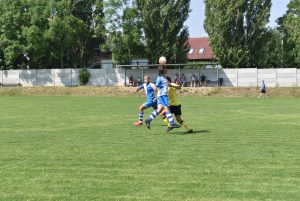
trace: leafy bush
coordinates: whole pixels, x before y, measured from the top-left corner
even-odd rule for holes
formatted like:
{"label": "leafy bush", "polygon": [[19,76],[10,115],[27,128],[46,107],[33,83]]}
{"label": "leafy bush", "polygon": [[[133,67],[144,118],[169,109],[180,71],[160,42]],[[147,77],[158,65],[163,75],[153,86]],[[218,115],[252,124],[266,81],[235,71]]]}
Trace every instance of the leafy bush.
{"label": "leafy bush", "polygon": [[85,68],[81,70],[79,76],[80,85],[86,85],[89,81],[90,76],[90,72]]}

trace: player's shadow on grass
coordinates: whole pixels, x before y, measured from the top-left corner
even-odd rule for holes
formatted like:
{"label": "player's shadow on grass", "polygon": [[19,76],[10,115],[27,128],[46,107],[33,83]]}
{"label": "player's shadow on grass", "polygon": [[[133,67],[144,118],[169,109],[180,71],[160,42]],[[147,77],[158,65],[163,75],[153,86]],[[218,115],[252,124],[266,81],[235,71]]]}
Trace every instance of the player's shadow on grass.
{"label": "player's shadow on grass", "polygon": [[203,134],[207,134],[211,132],[212,131],[206,130],[195,130],[191,133],[187,133],[186,131],[179,131],[173,132],[170,134],[181,135],[188,135]]}

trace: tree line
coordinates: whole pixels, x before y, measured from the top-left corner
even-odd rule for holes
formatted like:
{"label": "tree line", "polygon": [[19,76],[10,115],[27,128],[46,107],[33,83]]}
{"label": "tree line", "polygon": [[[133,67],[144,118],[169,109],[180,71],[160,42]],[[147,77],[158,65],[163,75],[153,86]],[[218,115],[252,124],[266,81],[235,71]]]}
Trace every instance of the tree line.
{"label": "tree line", "polygon": [[[159,55],[165,55],[170,63],[186,63],[188,53],[190,48],[187,42],[189,35],[188,29],[184,24],[188,17],[191,10],[190,5],[190,0],[13,0],[0,0],[0,69],[73,68],[87,67],[93,62],[94,49],[98,49],[102,52],[112,53],[113,61],[119,64],[129,64],[132,59],[143,58],[149,59],[150,63],[156,63]],[[300,26],[299,22],[300,4],[299,0],[291,0],[286,14],[278,19],[279,27],[275,29],[267,28],[270,16],[271,0],[205,0],[206,8],[205,28],[210,38],[210,42],[217,61],[224,67],[297,67],[300,63]]]}
{"label": "tree line", "polygon": [[76,68],[89,66],[92,62],[94,49],[99,49],[103,52],[112,52],[113,60],[120,64],[128,64],[132,59],[141,58],[147,58],[154,64],[159,55],[165,55],[169,61],[181,63],[187,61],[186,56],[189,48],[186,42],[189,36],[188,29],[184,25],[190,11],[190,0],[96,0],[0,0],[0,69],[55,68]]}
{"label": "tree line", "polygon": [[228,0],[205,0],[206,10],[205,28],[210,38],[211,44],[217,60],[223,67],[228,68],[238,67],[241,68],[256,68],[300,67],[300,0],[290,0],[286,14],[277,20],[278,24],[278,28],[268,28],[267,25],[269,21],[272,2],[271,0],[238,0],[234,1]]}

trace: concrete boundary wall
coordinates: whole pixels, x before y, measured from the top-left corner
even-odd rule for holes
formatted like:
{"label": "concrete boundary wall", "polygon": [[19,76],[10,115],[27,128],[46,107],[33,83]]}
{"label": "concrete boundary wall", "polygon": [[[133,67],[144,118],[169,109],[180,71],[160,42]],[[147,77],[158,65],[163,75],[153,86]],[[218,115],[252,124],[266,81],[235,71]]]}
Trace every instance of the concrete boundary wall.
{"label": "concrete boundary wall", "polygon": [[257,74],[257,69],[253,68],[251,69],[238,69],[238,73],[237,71],[238,77],[237,81],[237,86],[246,87],[251,86],[249,87],[257,86],[258,82],[257,83],[258,72]]}
{"label": "concrete boundary wall", "polygon": [[293,86],[297,86],[297,69],[293,68],[295,69],[277,69],[277,86],[280,87],[287,87],[292,85]]}
{"label": "concrete boundary wall", "polygon": [[277,79],[277,69],[258,69],[258,86],[261,86],[262,80],[264,80],[266,84],[267,82],[268,84],[268,86],[271,87],[276,87],[277,85],[276,81]]}
{"label": "concrete boundary wall", "polygon": [[[218,78],[222,78],[223,82],[223,86],[232,87],[260,87],[263,79],[265,81],[268,87],[293,87],[300,86],[300,70],[295,68],[277,69],[258,69],[254,68],[250,69],[216,69],[214,68],[210,69],[168,69],[168,75],[174,80],[176,74],[180,75],[184,74],[188,82],[191,82],[191,77],[194,73],[199,78],[203,73],[208,81],[216,86]],[[24,87],[47,86],[57,87],[72,86],[79,86],[79,75],[80,69],[36,69],[32,70],[0,70],[0,80],[1,84],[10,86],[11,85],[20,85]],[[151,69],[88,69],[91,75],[88,86],[124,86],[125,82],[128,84],[130,75],[132,75],[136,81],[140,77],[142,80],[144,74],[150,76],[152,82],[155,82],[157,74],[157,69]]]}
{"label": "concrete boundary wall", "polygon": [[223,85],[226,86],[238,86],[238,84],[237,69],[220,69],[219,72],[219,78],[223,78]]}

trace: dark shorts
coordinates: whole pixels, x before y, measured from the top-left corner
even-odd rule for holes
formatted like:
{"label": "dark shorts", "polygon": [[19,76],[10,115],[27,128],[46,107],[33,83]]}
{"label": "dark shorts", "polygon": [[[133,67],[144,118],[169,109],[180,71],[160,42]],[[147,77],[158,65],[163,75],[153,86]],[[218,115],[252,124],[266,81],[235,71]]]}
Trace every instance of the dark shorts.
{"label": "dark shorts", "polygon": [[266,90],[261,90],[261,93],[266,93]]}
{"label": "dark shorts", "polygon": [[172,106],[171,104],[170,108],[170,112],[176,116],[182,115],[181,109],[181,105],[176,106]]}

